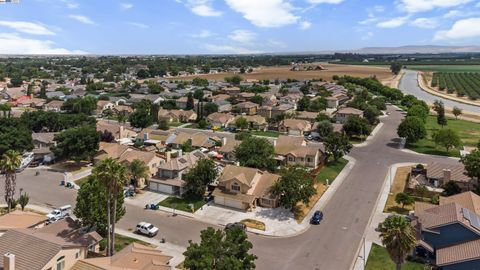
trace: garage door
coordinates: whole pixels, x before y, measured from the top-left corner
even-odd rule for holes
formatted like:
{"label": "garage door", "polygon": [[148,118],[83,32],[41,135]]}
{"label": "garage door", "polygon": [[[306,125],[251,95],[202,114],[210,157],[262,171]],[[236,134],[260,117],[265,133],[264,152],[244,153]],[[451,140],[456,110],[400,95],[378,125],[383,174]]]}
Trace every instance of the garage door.
{"label": "garage door", "polygon": [[224,205],[228,207],[239,209],[243,209],[242,204],[242,202],[240,201],[232,200],[234,199],[225,198]]}
{"label": "garage door", "polygon": [[156,192],[166,193],[169,194],[173,194],[172,186],[166,185],[165,185],[158,183],[150,182],[150,190]]}

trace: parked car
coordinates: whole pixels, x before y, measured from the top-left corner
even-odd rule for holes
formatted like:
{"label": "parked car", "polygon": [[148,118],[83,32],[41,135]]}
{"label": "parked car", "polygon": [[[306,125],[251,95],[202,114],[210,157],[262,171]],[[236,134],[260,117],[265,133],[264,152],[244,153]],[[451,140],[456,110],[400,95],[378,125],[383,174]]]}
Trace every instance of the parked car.
{"label": "parked car", "polygon": [[151,224],[146,222],[141,222],[136,225],[136,232],[140,234],[146,235],[150,237],[152,237],[156,235],[158,233],[159,229]]}
{"label": "parked car", "polygon": [[320,223],[323,218],[323,212],[319,211],[315,211],[313,215],[310,220],[310,223],[316,225],[320,224]]}
{"label": "parked car", "polygon": [[71,207],[71,205],[65,205],[57,209],[55,209],[49,214],[47,214],[47,222],[49,223],[53,223],[70,215]]}
{"label": "parked car", "polygon": [[225,227],[226,231],[227,230],[238,228],[244,231],[246,231],[247,228],[246,225],[240,222],[236,222],[234,223],[228,223]]}

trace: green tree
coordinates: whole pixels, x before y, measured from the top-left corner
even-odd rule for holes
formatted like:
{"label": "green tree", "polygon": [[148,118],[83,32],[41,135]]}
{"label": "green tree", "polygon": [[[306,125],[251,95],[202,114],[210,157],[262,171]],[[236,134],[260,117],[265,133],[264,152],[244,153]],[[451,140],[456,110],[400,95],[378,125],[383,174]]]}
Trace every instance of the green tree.
{"label": "green tree", "polygon": [[4,197],[7,204],[7,212],[10,212],[12,204],[14,200],[14,196],[16,187],[16,170],[20,167],[22,160],[20,153],[14,150],[7,150],[2,156],[0,163],[0,170],[5,176],[5,184],[4,182],[5,192]]}
{"label": "green tree", "polygon": [[122,206],[118,207],[117,200],[118,196],[123,196],[123,187],[126,183],[128,179],[128,173],[127,168],[115,160],[109,157],[96,165],[92,171],[92,173],[98,177],[98,180],[104,188],[106,193],[107,223],[107,230],[108,234],[107,239],[107,256],[112,256],[114,252],[115,234],[115,225],[117,220],[117,209],[124,207]]}
{"label": "green tree", "polygon": [[204,95],[204,94],[203,90],[199,89],[196,89],[193,94],[193,98],[194,98],[200,101],[203,101]]}
{"label": "green tree", "polygon": [[195,105],[193,95],[192,93],[188,93],[187,96],[186,110],[190,110],[194,109]]}
{"label": "green tree", "polygon": [[181,148],[184,153],[191,152],[193,151],[193,147],[192,142],[191,140],[188,140],[184,142],[181,146]]}
{"label": "green tree", "polygon": [[24,151],[33,149],[32,136],[32,131],[24,124],[18,119],[14,118],[0,118],[0,156],[9,150],[15,150],[19,152],[24,152]]}
{"label": "green tree", "polygon": [[461,109],[456,106],[454,108],[453,106],[452,112],[454,115],[457,120],[459,115],[460,116],[463,112],[462,109]]}
{"label": "green tree", "polygon": [[230,77],[225,77],[224,79],[225,81],[234,85],[240,85],[240,84],[243,79],[243,78],[237,75]]}
{"label": "green tree", "polygon": [[310,106],[310,98],[306,96],[304,96],[298,101],[297,106],[297,111],[306,111]]}
{"label": "green tree", "polygon": [[144,178],[142,179],[148,180],[150,177],[150,171],[149,167],[144,163],[146,162],[136,159],[135,159],[127,165],[128,172],[131,179],[131,183],[134,187],[138,187],[139,178],[140,179]]}
{"label": "green tree", "polygon": [[275,167],[274,154],[274,149],[273,145],[269,143],[267,139],[263,138],[253,137],[248,137],[243,140],[234,150],[235,155],[241,166],[263,169],[272,169]]}
{"label": "green tree", "polygon": [[367,105],[364,109],[364,118],[372,125],[376,124],[378,121],[378,116],[382,114],[381,113],[375,106]]}
{"label": "green tree", "polygon": [[447,120],[445,114],[445,110],[443,102],[439,100],[435,100],[433,108],[435,112],[436,110],[437,116],[437,123],[443,128],[446,124],[447,126]]}
{"label": "green tree", "polygon": [[152,116],[149,112],[149,111],[142,109],[137,109],[129,116],[129,120],[132,127],[138,128],[142,129],[150,126],[153,124],[154,120]]}
{"label": "green tree", "polygon": [[190,239],[188,248],[184,253],[185,258],[184,267],[191,270],[204,270],[208,269],[223,270],[252,270],[256,268],[254,262],[257,257],[248,251],[254,246],[248,241],[247,234],[239,228],[235,228],[223,231],[209,227],[205,230],[201,231],[200,239],[200,243],[193,243]]}
{"label": "green tree", "polygon": [[461,145],[461,141],[459,136],[457,132],[451,129],[442,129],[434,133],[432,137],[436,144],[441,145],[446,148],[447,153],[453,147],[457,148]]}
{"label": "green tree", "polygon": [[349,137],[358,136],[362,136],[369,135],[370,133],[370,126],[367,120],[358,116],[350,116],[346,122],[343,126],[343,130]]}
{"label": "green tree", "polygon": [[28,205],[29,201],[29,195],[26,193],[22,193],[24,194],[21,194],[18,200],[19,205],[20,203],[21,209],[23,212],[25,208]]}
{"label": "green tree", "polygon": [[319,113],[316,118],[315,120],[316,122],[327,121],[331,121],[330,117],[324,113]]}
{"label": "green tree", "polygon": [[421,139],[425,138],[427,134],[427,133],[424,122],[419,118],[417,117],[407,117],[402,121],[397,130],[397,135],[398,133],[399,137],[406,138],[407,143],[414,143]]}
{"label": "green tree", "polygon": [[310,201],[310,197],[316,194],[316,190],[314,187],[314,182],[313,178],[309,175],[305,168],[301,167],[293,167],[291,168],[285,169],[281,172],[281,176],[272,188],[272,192],[279,197],[279,203],[283,206],[288,209],[294,210],[299,202],[302,202],[306,205],[308,205]]}
{"label": "green tree", "polygon": [[417,117],[423,121],[424,122],[426,122],[429,112],[427,108],[426,110],[423,106],[419,105],[414,105],[410,107],[407,112],[407,117]]}
{"label": "green tree", "polygon": [[207,102],[203,107],[204,115],[207,116],[213,113],[218,112],[218,110],[219,106],[215,103],[211,102]]}
{"label": "green tree", "polygon": [[310,103],[307,109],[308,111],[313,112],[319,112],[325,110],[327,107],[327,100],[323,97],[319,97],[310,102]]}
{"label": "green tree", "polygon": [[242,117],[240,117],[235,120],[235,127],[241,130],[246,129],[249,127],[249,124],[246,118]]}
{"label": "green tree", "polygon": [[76,128],[70,128],[54,136],[54,140],[57,142],[56,146],[50,147],[56,157],[60,158],[67,158],[75,161],[78,163],[83,160],[91,160],[98,151],[101,133],[97,131],[95,127],[89,126],[84,125]]}
{"label": "green tree", "polygon": [[461,193],[462,191],[458,184],[456,182],[452,181],[449,181],[443,185],[442,188],[444,189],[443,194],[446,196],[450,196]]}
{"label": "green tree", "polygon": [[335,132],[328,135],[324,141],[324,142],[326,154],[333,157],[334,161],[337,162],[341,157],[349,152],[353,146],[350,142],[348,138],[345,134]]}
{"label": "green tree", "polygon": [[370,105],[374,106],[379,110],[385,110],[387,109],[386,105],[386,101],[384,97],[377,97],[375,98],[374,98],[368,102]]}
{"label": "green tree", "polygon": [[169,124],[167,120],[165,119],[160,119],[158,122],[158,129],[164,130],[166,130],[164,131],[169,130],[170,126],[169,128]]}
{"label": "green tree", "polygon": [[214,161],[210,159],[200,159],[194,167],[189,170],[185,177],[186,187],[188,192],[196,196],[203,196],[205,192],[208,185],[212,183],[216,179],[218,175]]}
{"label": "green tree", "polygon": [[260,107],[263,103],[263,97],[259,95],[254,95],[256,96],[251,97],[250,100],[252,102],[260,105]]}
{"label": "green tree", "polygon": [[401,63],[395,62],[390,65],[390,69],[393,74],[398,75],[403,67],[403,65]]}
{"label": "green tree", "polygon": [[203,78],[199,78],[197,77],[192,80],[192,85],[202,87],[207,87],[209,84],[208,80]]}
{"label": "green tree", "polygon": [[474,150],[469,154],[468,154],[461,158],[461,161],[464,165],[468,176],[473,178],[480,179],[480,150],[476,149],[478,150]]}
{"label": "green tree", "polygon": [[406,257],[412,252],[415,247],[416,243],[415,231],[408,220],[404,216],[394,215],[386,218],[384,222],[380,223],[378,229],[380,233],[380,237],[382,241],[382,243],[386,248],[392,260],[396,265],[396,270],[401,270],[401,266],[405,261]]}
{"label": "green tree", "polygon": [[408,193],[400,192],[401,193],[397,193],[395,197],[395,201],[397,204],[401,204],[403,209],[405,206],[406,205],[412,205],[414,202],[414,198],[410,195]]}
{"label": "green tree", "polygon": [[334,129],[332,123],[328,120],[322,120],[324,121],[320,121],[317,126],[317,131],[321,139],[325,139],[326,138],[334,132]]}
{"label": "green tree", "polygon": [[97,99],[94,97],[90,96],[86,96],[86,97],[75,98],[73,99],[69,99],[63,104],[62,109],[63,109],[68,112],[78,114],[78,113],[91,114],[97,107]]}

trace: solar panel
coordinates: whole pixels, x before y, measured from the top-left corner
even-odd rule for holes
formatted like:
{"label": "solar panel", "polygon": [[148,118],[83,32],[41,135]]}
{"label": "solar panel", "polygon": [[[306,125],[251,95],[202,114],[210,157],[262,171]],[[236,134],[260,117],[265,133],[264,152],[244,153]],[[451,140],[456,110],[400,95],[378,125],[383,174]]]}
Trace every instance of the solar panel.
{"label": "solar panel", "polygon": [[462,210],[464,218],[470,221],[470,211],[468,209],[464,208],[462,208]]}
{"label": "solar panel", "polygon": [[470,219],[471,217],[470,222],[470,224],[475,228],[480,230],[480,219],[477,215],[473,214],[471,214]]}

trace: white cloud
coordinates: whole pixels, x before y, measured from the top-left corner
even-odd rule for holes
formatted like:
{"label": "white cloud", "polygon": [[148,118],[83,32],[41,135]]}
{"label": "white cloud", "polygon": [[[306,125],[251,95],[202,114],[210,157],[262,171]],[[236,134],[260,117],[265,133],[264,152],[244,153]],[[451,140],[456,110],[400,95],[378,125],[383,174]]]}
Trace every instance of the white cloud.
{"label": "white cloud", "polygon": [[299,26],[301,30],[305,30],[309,29],[312,25],[310,22],[306,21],[302,21],[301,23],[300,21],[300,26]]}
{"label": "white cloud", "polygon": [[70,1],[71,0],[60,0],[65,3],[67,8],[72,9],[80,8],[79,7],[80,5],[78,3]]}
{"label": "white cloud", "polygon": [[373,10],[378,13],[381,13],[385,11],[385,7],[380,5],[377,5],[373,7]]}
{"label": "white cloud", "polygon": [[29,22],[21,21],[0,21],[0,26],[8,27],[17,31],[29,34],[40,35],[55,35],[55,33],[44,26],[42,24]]}
{"label": "white cloud", "polygon": [[434,18],[416,18],[411,24],[419,28],[432,29],[438,27],[438,21]]}
{"label": "white cloud", "polygon": [[123,10],[128,10],[132,8],[133,8],[134,5],[130,3],[120,3],[120,8]]}
{"label": "white cloud", "polygon": [[314,4],[339,4],[343,2],[345,0],[308,0],[309,3]]}
{"label": "white cloud", "polygon": [[185,5],[195,14],[199,16],[208,17],[217,17],[222,15],[222,12],[217,10],[213,8],[212,4],[213,0],[175,0],[176,2],[181,3]]}
{"label": "white cloud", "polygon": [[75,15],[71,14],[73,15],[69,15],[69,18],[73,19],[79,22],[86,24],[95,24],[95,22],[89,18],[85,16],[81,15]]}
{"label": "white cloud", "polygon": [[145,29],[149,28],[149,26],[145,24],[137,22],[126,22],[127,24],[138,28]]}
{"label": "white cloud", "polygon": [[468,19],[460,20],[454,23],[454,25],[448,30],[442,31],[438,31],[435,35],[434,40],[449,40],[462,39],[480,37],[480,27],[478,27],[480,24],[480,18],[470,18]]}
{"label": "white cloud", "polygon": [[384,28],[395,28],[399,27],[403,25],[407,22],[408,18],[408,16],[404,16],[406,17],[398,17],[394,18],[384,21],[377,23],[377,27]]}
{"label": "white cloud", "polygon": [[374,33],[372,32],[367,32],[366,34],[362,35],[361,39],[363,40],[367,40],[371,39],[374,35]]}
{"label": "white cloud", "polygon": [[228,37],[230,39],[237,42],[246,44],[250,43],[255,39],[256,35],[256,34],[250,31],[246,30],[243,30],[239,29],[241,30],[236,30],[231,33]]}
{"label": "white cloud", "polygon": [[244,18],[251,22],[253,24],[259,27],[279,27],[292,24],[297,23],[300,17],[293,14],[295,8],[286,0],[226,0],[226,3],[234,10],[242,14]]}
{"label": "white cloud", "polygon": [[436,8],[449,8],[458,6],[474,1],[472,0],[400,0],[399,7],[403,10],[407,12],[412,13],[423,12],[432,10]]}
{"label": "white cloud", "polygon": [[200,31],[200,32],[196,34],[192,34],[191,37],[196,38],[206,38],[211,37],[216,35],[216,34],[208,30],[204,30]]}
{"label": "white cloud", "polygon": [[228,45],[224,45],[206,44],[204,47],[208,50],[214,53],[223,54],[254,54],[261,53],[261,51],[248,49],[248,48],[232,46]]}
{"label": "white cloud", "polygon": [[44,40],[31,39],[20,37],[19,35],[10,33],[0,33],[0,44],[3,44],[0,47],[0,54],[87,54],[86,52],[78,50],[70,50],[62,48],[56,48],[54,41]]}

